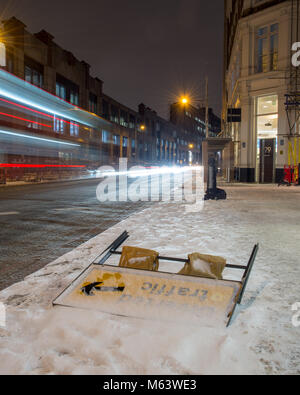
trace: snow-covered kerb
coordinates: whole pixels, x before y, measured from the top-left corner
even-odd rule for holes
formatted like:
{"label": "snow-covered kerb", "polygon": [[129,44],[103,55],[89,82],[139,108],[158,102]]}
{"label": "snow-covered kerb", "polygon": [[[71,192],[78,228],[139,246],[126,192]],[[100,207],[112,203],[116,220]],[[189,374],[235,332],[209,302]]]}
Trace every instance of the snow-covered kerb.
{"label": "snow-covered kerb", "polygon": [[[300,374],[300,351],[299,342],[300,328],[292,324],[296,313],[291,307],[300,301],[299,285],[300,279],[299,253],[300,190],[294,187],[281,189],[271,186],[239,186],[227,188],[228,201],[206,202],[203,211],[188,213],[176,204],[160,203],[120,223],[12,287],[0,293],[0,301],[7,306],[6,328],[0,328],[0,373],[35,374],[47,373],[62,374],[206,374],[221,373],[226,374],[259,373]],[[159,251],[163,255],[186,257],[188,253],[197,252],[222,256],[231,264],[246,264],[254,244],[260,241],[260,251],[243,301],[229,329],[191,327],[185,322],[180,325],[171,325],[148,321],[137,321],[88,312],[52,308],[51,302],[101,251],[101,250],[126,229],[132,237],[125,243]],[[161,269],[177,272],[181,266],[161,262]],[[239,274],[226,269],[225,278],[233,278]]]}

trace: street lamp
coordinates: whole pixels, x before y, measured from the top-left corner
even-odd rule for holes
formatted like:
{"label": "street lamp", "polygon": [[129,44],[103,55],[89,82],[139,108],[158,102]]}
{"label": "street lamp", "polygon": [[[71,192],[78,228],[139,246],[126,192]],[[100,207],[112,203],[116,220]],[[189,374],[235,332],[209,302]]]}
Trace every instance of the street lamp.
{"label": "street lamp", "polygon": [[187,105],[189,101],[187,97],[183,96],[185,97],[182,97],[180,101],[181,101],[181,104],[186,105]]}

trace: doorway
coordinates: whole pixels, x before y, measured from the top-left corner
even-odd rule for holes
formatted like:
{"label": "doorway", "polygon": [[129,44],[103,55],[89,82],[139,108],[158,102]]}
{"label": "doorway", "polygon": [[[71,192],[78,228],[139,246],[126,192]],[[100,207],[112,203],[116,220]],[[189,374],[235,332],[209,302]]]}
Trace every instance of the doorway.
{"label": "doorway", "polygon": [[261,139],[260,142],[260,173],[259,182],[262,183],[274,183],[275,179],[274,163],[275,155],[276,143],[276,139]]}

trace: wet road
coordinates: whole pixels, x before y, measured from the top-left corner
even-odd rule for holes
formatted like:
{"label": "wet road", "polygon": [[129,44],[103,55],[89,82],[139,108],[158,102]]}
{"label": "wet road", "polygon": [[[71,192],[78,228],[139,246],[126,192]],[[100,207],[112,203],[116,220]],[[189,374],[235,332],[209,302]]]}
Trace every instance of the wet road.
{"label": "wet road", "polygon": [[13,187],[0,187],[0,290],[5,288],[15,283],[49,263],[129,216],[136,211],[140,210],[151,203],[113,202],[100,203],[96,197],[96,188],[101,180],[85,180]]}

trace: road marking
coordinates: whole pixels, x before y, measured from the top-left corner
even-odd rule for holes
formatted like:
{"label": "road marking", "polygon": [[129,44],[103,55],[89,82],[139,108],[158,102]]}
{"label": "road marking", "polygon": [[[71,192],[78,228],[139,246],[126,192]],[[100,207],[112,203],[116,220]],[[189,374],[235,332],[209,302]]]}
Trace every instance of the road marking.
{"label": "road marking", "polygon": [[15,215],[21,214],[18,212],[3,212],[1,213],[0,211],[0,216],[4,216]]}
{"label": "road marking", "polygon": [[94,212],[92,209],[83,207],[74,207],[70,208],[63,208],[53,209],[53,212],[57,214],[62,213],[74,212],[79,213],[94,215],[98,215],[99,213],[99,212],[94,210]]}
{"label": "road marking", "polygon": [[55,211],[59,212],[66,211],[83,211],[87,210],[85,211],[89,210],[83,207],[71,207],[69,208],[59,208],[52,210]]}

